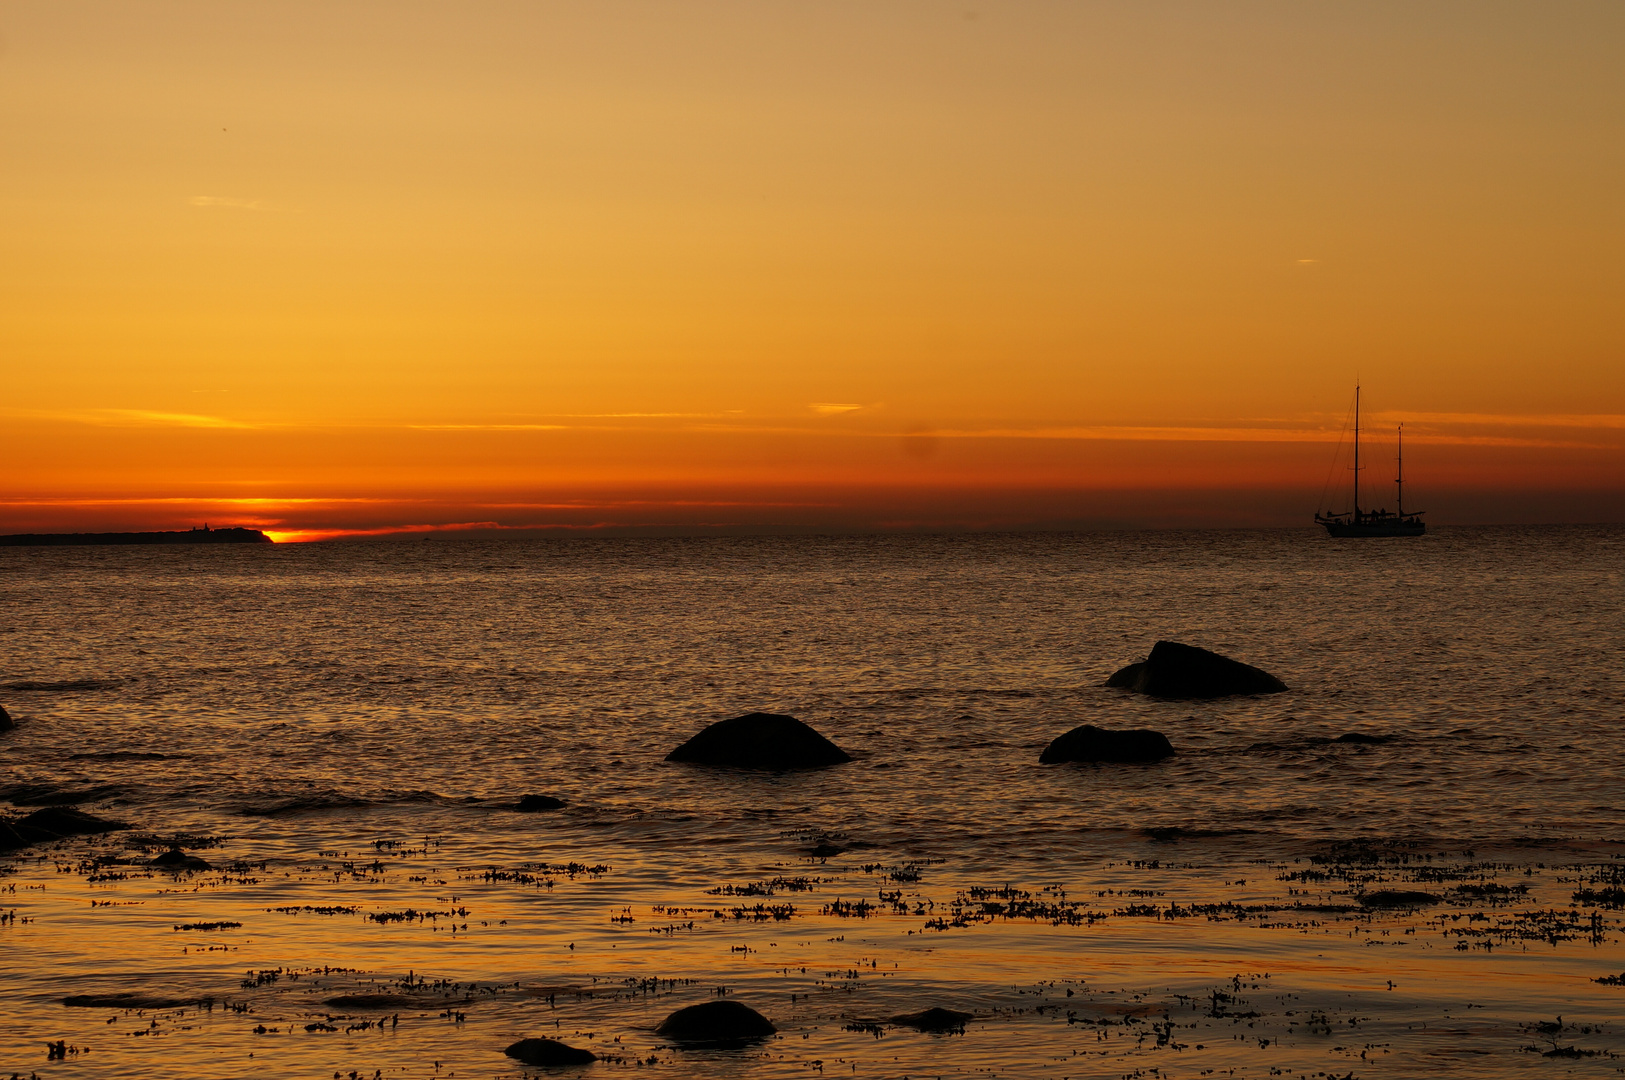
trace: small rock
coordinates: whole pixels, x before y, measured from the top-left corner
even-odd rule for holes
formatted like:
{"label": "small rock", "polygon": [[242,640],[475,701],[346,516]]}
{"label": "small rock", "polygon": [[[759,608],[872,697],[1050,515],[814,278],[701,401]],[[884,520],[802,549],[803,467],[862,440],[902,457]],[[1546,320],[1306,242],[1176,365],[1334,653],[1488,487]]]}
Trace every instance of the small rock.
{"label": "small rock", "polygon": [[669,754],[664,760],[715,766],[780,771],[818,768],[849,762],[850,756],[805,723],[787,715],[752,713],[709,725]]}
{"label": "small rock", "polygon": [[0,705],[0,732],[12,730],[16,726],[14,721],[4,707]]}
{"label": "small rock", "polygon": [[888,1022],[897,1025],[912,1027],[922,1031],[963,1031],[966,1023],[974,1019],[975,1014],[937,1007],[933,1007],[919,1012],[899,1015],[891,1017]]}
{"label": "small rock", "polygon": [[113,992],[115,993],[74,995],[63,999],[62,1004],[67,1007],[123,1009],[166,1009],[198,1005],[213,1000],[209,998],[175,996],[140,992]]}
{"label": "small rock", "polygon": [[1244,694],[1278,693],[1289,689],[1284,683],[1266,672],[1204,649],[1170,641],[1157,641],[1147,660],[1118,670],[1106,681],[1105,686],[1122,688],[1156,697],[1180,699],[1201,699]]}
{"label": "small rock", "polygon": [[1358,732],[1350,732],[1341,735],[1331,740],[1332,743],[1371,745],[1387,743],[1393,738],[1388,735],[1375,735]]}
{"label": "small rock", "polygon": [[825,859],[837,856],[844,853],[846,849],[826,842],[819,844],[810,850],[809,855],[814,858]]}
{"label": "small rock", "polygon": [[323,1004],[336,1009],[396,1009],[438,1004],[437,1000],[427,999],[395,994],[348,994],[326,999]]}
{"label": "small rock", "polygon": [[765,1016],[736,1001],[720,1000],[695,1005],[677,1010],[664,1019],[656,1030],[658,1034],[677,1041],[718,1043],[739,1042],[762,1038],[776,1033],[777,1029]]}
{"label": "small rock", "polygon": [[1084,724],[1065,733],[1051,742],[1040,757],[1040,763],[1080,762],[1138,763],[1158,761],[1173,755],[1175,751],[1166,736],[1149,729],[1110,730]]}
{"label": "small rock", "polygon": [[541,1067],[584,1065],[597,1061],[596,1055],[587,1050],[570,1046],[555,1040],[544,1038],[527,1038],[514,1043],[506,1048],[505,1054],[526,1064]]}
{"label": "small rock", "polygon": [[187,870],[194,871],[205,871],[211,869],[211,864],[200,857],[187,855],[178,848],[173,848],[169,851],[149,860],[147,865],[152,867],[177,871]]}
{"label": "small rock", "polygon": [[[561,800],[552,796],[537,794],[525,794],[512,809],[521,812],[538,812],[556,810],[564,808],[566,804]],[[537,1040],[525,1040],[528,1042]]]}

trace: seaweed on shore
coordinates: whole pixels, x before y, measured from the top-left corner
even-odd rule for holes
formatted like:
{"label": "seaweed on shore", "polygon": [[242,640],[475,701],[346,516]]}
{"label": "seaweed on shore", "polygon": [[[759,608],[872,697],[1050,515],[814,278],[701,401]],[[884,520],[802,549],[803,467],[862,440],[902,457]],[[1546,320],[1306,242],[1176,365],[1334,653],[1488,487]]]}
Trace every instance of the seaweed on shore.
{"label": "seaweed on shore", "polygon": [[827,880],[823,878],[798,877],[790,878],[781,876],[768,880],[748,883],[744,885],[722,885],[706,890],[707,895],[742,897],[772,897],[779,891],[796,892],[805,892],[812,891]]}

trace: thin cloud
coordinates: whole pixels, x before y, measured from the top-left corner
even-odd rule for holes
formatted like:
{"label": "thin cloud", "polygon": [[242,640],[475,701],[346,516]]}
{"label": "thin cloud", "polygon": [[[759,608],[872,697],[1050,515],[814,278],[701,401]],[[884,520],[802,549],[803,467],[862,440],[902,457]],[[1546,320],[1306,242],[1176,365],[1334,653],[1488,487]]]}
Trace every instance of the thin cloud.
{"label": "thin cloud", "polygon": [[926,434],[946,438],[974,438],[1145,441],[1285,442],[1325,441],[1336,436],[1325,429],[1200,426],[1125,426],[1104,425],[1037,428],[937,429]]}
{"label": "thin cloud", "polygon": [[1374,413],[1372,418],[1391,423],[1408,423],[1497,427],[1574,427],[1600,429],[1625,429],[1625,415],[1613,414],[1521,414],[1437,413],[1406,413],[1394,411]]}
{"label": "thin cloud", "polygon": [[183,427],[245,429],[255,428],[261,425],[221,417],[184,413],[175,413],[141,410],[120,410],[104,410],[132,423]]}
{"label": "thin cloud", "polygon": [[596,419],[647,418],[658,419],[662,418],[675,419],[720,418],[741,415],[744,410],[727,410],[720,412],[628,412],[585,414],[552,414],[565,418]]}
{"label": "thin cloud", "polygon": [[239,506],[254,508],[306,505],[373,504],[403,504],[427,502],[428,500],[374,497],[269,497],[166,496],[162,497],[118,497],[96,498],[74,497],[48,498],[0,498],[0,506],[28,507],[32,506],[73,507],[126,506],[137,505],[182,505],[204,507],[220,505]]}
{"label": "thin cloud", "polygon": [[202,207],[216,207],[249,210],[259,212],[271,211],[277,208],[260,200],[202,195],[192,197],[189,201],[191,206]]}
{"label": "thin cloud", "polygon": [[[525,422],[490,422],[486,423],[424,423],[403,425],[410,430],[485,431],[532,431],[567,430],[583,426],[555,423]],[[740,415],[742,410],[731,410],[723,412],[624,412],[581,414],[541,414],[550,419],[567,420],[645,419],[727,419]]]}
{"label": "thin cloud", "polygon": [[463,431],[533,431],[568,430],[568,425],[552,424],[412,424],[405,427],[409,430]]}
{"label": "thin cloud", "polygon": [[[929,434],[944,438],[977,439],[1088,440],[1113,441],[1182,442],[1303,443],[1337,442],[1340,433],[1332,428],[1260,428],[1188,426],[1174,427],[1095,426],[1033,429],[996,428],[965,430],[938,429]],[[1460,434],[1407,430],[1406,441],[1422,444],[1606,450],[1619,448],[1611,444],[1562,439],[1470,434]],[[870,433],[876,437],[896,437],[899,433]]]}
{"label": "thin cloud", "polygon": [[829,403],[812,403],[807,407],[819,415],[837,415],[859,410],[864,407],[859,404]]}
{"label": "thin cloud", "polygon": [[744,508],[760,507],[771,508],[829,508],[840,504],[826,502],[698,499],[646,499],[606,500],[596,499],[571,502],[543,503],[519,502],[478,503],[479,508],[497,510],[562,510],[621,509],[633,507],[711,507]]}
{"label": "thin cloud", "polygon": [[269,425],[210,415],[150,410],[102,408],[72,411],[30,410],[0,410],[6,415],[108,427],[177,427],[215,429],[258,429]]}

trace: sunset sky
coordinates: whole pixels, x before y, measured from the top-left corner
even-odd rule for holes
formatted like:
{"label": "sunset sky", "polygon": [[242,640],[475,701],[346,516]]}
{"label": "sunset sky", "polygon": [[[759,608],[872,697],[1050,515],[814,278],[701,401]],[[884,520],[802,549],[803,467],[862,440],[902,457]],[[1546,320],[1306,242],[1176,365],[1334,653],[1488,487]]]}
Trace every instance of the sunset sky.
{"label": "sunset sky", "polygon": [[1625,4],[1598,3],[373,3],[7,3],[0,21],[0,532],[162,528],[247,523],[288,539],[448,527],[663,531],[1311,524],[1358,377],[1382,435],[1404,420],[1409,489],[1438,523],[1625,520]]}

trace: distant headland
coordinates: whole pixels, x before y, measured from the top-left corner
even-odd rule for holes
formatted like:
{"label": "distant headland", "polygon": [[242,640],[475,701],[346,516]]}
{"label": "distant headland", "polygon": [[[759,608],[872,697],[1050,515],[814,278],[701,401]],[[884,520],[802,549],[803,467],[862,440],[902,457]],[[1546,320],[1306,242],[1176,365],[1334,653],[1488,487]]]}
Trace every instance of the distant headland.
{"label": "distant headland", "polygon": [[0,535],[0,546],[144,545],[149,544],[215,544],[272,543],[272,539],[259,530],[240,527],[213,529],[205,525],[188,531],[152,532],[26,534]]}

